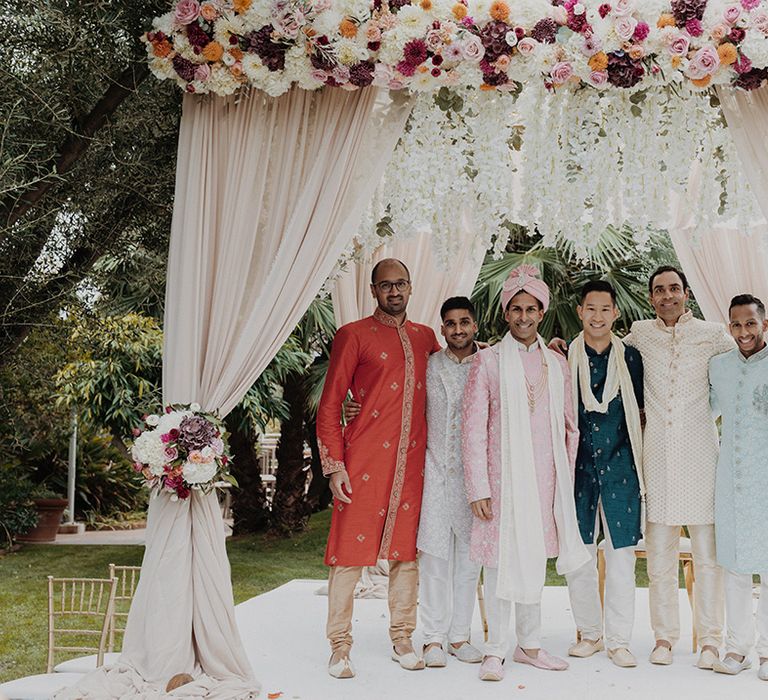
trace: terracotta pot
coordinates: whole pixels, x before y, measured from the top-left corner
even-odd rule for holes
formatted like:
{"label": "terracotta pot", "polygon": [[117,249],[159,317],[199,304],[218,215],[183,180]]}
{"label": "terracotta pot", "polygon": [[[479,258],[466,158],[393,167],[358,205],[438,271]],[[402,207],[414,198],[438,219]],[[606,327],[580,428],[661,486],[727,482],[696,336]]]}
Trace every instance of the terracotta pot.
{"label": "terracotta pot", "polygon": [[17,535],[15,538],[17,542],[34,543],[39,543],[54,542],[59,528],[64,511],[68,505],[68,499],[52,498],[46,498],[42,499],[34,499],[34,503],[38,511],[39,518],[37,526],[24,535]]}

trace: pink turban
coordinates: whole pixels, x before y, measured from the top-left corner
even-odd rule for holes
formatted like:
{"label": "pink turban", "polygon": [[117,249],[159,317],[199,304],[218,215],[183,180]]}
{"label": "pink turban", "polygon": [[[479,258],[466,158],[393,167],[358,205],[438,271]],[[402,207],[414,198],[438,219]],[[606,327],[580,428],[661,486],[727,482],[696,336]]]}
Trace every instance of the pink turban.
{"label": "pink turban", "polygon": [[503,286],[501,294],[501,306],[505,311],[511,299],[519,292],[524,291],[532,295],[542,303],[543,310],[547,311],[549,304],[549,289],[545,282],[539,278],[540,273],[536,267],[528,264],[523,264],[511,271]]}

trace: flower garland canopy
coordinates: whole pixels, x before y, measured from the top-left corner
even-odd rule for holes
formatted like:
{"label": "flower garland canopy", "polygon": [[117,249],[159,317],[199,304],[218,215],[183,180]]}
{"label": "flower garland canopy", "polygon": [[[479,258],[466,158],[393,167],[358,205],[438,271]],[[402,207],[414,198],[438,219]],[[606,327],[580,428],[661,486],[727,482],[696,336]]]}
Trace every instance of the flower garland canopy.
{"label": "flower garland canopy", "polygon": [[596,91],[691,87],[702,90],[712,85],[729,85],[748,90],[758,88],[768,77],[768,0],[540,0],[382,0],[179,0],[172,11],[154,20],[153,29],[144,35],[152,71],[158,78],[175,80],[185,91],[230,95],[242,86],[251,86],[277,97],[295,84],[306,90],[329,86],[352,90],[371,85],[422,92],[436,92],[441,88],[465,88],[516,92],[533,81],[541,81],[548,89],[585,88]]}

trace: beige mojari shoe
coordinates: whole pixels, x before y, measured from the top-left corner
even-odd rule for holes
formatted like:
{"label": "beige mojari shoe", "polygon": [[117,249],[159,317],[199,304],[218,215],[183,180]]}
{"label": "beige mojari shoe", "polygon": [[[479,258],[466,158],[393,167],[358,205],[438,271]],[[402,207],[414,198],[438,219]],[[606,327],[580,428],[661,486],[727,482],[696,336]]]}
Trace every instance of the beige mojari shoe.
{"label": "beige mojari shoe", "polygon": [[714,664],[719,658],[717,654],[708,649],[702,650],[696,663],[697,667],[704,670],[713,670]]}
{"label": "beige mojari shoe", "polygon": [[408,670],[423,670],[425,666],[424,658],[419,657],[413,650],[404,654],[398,654],[393,646],[391,657],[393,661],[398,662],[403,669]]}
{"label": "beige mojari shoe", "polygon": [[611,659],[616,666],[624,668],[631,668],[637,666],[637,661],[635,657],[628,648],[624,647],[614,649],[610,649],[606,652],[610,660]]}
{"label": "beige mojari shoe", "polygon": [[604,650],[604,644],[601,637],[600,639],[594,640],[582,639],[571,646],[568,650],[568,655],[570,656],[582,658],[587,658],[598,652]]}
{"label": "beige mojari shoe", "polygon": [[664,645],[658,645],[652,651],[649,658],[650,663],[658,665],[671,665],[673,660],[672,650]]}
{"label": "beige mojari shoe", "polygon": [[329,659],[328,671],[331,676],[338,679],[342,679],[353,678],[355,675],[355,671],[350,659],[348,656],[342,657],[334,664],[332,655],[330,661]]}

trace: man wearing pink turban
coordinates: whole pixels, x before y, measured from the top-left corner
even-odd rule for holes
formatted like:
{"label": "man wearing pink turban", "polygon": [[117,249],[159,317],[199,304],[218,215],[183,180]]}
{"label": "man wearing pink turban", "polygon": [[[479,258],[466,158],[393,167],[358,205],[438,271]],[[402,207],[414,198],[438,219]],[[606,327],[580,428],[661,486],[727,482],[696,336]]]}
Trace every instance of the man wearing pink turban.
{"label": "man wearing pink turban", "polygon": [[522,265],[511,272],[500,295],[509,330],[500,343],[479,351],[469,373],[464,395],[462,450],[466,488],[474,516],[471,537],[471,559],[483,565],[489,633],[479,674],[482,680],[501,680],[504,675],[503,660],[507,652],[511,607],[514,602],[517,643],[513,660],[547,670],[565,670],[569,664],[540,648],[541,618],[540,600],[545,580],[547,559],[556,556],[559,574],[571,573],[586,563],[590,558],[579,533],[573,494],[573,482],[578,440],[578,430],[571,393],[569,368],[565,358],[547,348],[537,329],[549,305],[549,290],[534,266]]}

